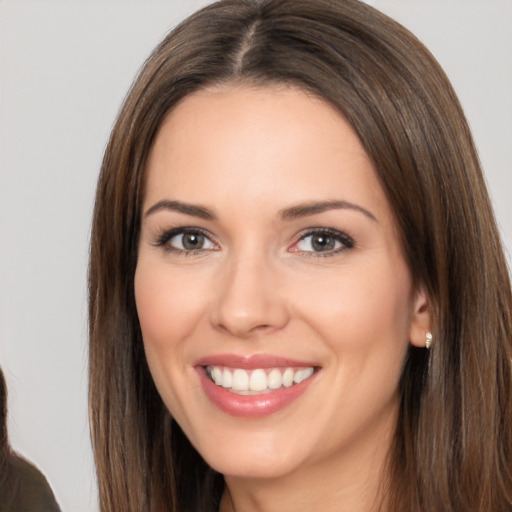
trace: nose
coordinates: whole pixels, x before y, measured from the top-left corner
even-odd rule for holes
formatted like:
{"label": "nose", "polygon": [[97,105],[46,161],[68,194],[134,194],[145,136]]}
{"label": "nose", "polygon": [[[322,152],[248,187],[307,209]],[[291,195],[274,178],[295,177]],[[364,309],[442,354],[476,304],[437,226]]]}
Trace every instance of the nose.
{"label": "nose", "polygon": [[283,281],[279,275],[278,269],[274,268],[271,263],[262,258],[258,258],[253,255],[242,258],[238,258],[230,262],[226,262],[225,266],[219,274],[217,282],[218,288],[215,293],[216,298],[211,314],[211,321],[214,327],[239,338],[247,338],[259,333],[270,332],[284,327],[289,321],[288,307],[285,298],[285,291]]}

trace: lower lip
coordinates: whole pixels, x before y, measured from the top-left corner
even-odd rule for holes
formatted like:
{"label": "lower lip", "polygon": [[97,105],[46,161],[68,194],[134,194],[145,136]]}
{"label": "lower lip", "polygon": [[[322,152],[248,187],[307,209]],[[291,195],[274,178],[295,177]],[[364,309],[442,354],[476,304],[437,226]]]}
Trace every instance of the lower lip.
{"label": "lower lip", "polygon": [[316,373],[311,377],[303,381],[288,388],[282,388],[264,394],[256,395],[241,395],[229,391],[224,388],[213,383],[206,375],[204,367],[196,367],[199,374],[202,386],[207,396],[214,405],[227,414],[234,416],[252,418],[263,417],[278,412],[286,407],[302,395],[308,388]]}

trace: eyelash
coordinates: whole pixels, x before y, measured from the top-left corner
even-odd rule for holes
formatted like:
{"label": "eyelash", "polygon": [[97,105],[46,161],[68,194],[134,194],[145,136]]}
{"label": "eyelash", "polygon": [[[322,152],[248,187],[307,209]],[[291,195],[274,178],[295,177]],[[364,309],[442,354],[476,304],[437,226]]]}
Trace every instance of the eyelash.
{"label": "eyelash", "polygon": [[170,240],[176,236],[190,234],[201,235],[213,244],[216,245],[209,234],[201,228],[189,227],[181,227],[161,232],[156,238],[154,244],[156,247],[160,247],[167,252],[175,254],[179,256],[193,256],[201,254],[205,250],[203,249],[189,250],[177,248],[169,244]]}
{"label": "eyelash", "polygon": [[[298,241],[294,243],[292,248],[309,237],[323,235],[341,244],[341,247],[334,250],[324,251],[308,251],[297,249],[291,251],[305,257],[327,257],[332,256],[353,248],[355,245],[353,238],[343,232],[330,228],[314,228],[301,235]],[[181,235],[192,234],[204,236],[210,243],[217,245],[206,231],[200,228],[192,227],[180,227],[161,232],[155,239],[154,246],[163,248],[166,252],[173,253],[179,256],[193,256],[201,254],[202,252],[212,250],[203,248],[192,250],[180,249],[169,244],[169,241],[176,236]]]}
{"label": "eyelash", "polygon": [[327,235],[328,238],[334,239],[335,242],[339,242],[342,246],[337,249],[323,252],[321,251],[304,251],[299,249],[292,251],[298,253],[306,257],[327,257],[334,256],[349,249],[354,248],[355,244],[354,239],[345,233],[331,228],[313,228],[304,233],[294,245],[296,245],[307,238],[312,236]]}

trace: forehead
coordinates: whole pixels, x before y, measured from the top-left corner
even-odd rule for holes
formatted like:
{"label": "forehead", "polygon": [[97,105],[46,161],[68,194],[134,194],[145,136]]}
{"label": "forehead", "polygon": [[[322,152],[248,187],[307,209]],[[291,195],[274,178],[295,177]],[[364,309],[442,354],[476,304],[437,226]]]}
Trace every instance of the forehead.
{"label": "forehead", "polygon": [[[199,183],[221,182],[232,187],[240,181],[256,189],[270,179],[274,184],[294,182],[298,187],[302,177],[307,181],[312,177],[330,191],[329,172],[343,174],[346,181],[353,177],[366,178],[367,185],[378,186],[373,166],[353,129],[333,107],[326,102],[297,88],[284,86],[259,88],[235,86],[224,86],[200,91],[186,97],[167,115],[159,130],[148,161],[148,194],[153,186],[160,188],[166,186],[190,189]],[[352,174],[346,171],[356,167],[359,171]]]}
{"label": "forehead", "polygon": [[[222,85],[200,90],[183,98],[164,119],[159,132],[165,132],[189,129],[199,130],[204,127],[207,129],[214,125],[220,126],[224,119],[228,117],[231,124],[237,127],[233,132],[218,132],[219,136],[228,134],[232,136],[237,133],[243,136],[252,135],[257,142],[260,129],[265,128],[265,134],[278,135],[283,138],[287,133],[292,137],[321,135],[329,141],[331,133],[335,136],[344,130],[344,149],[349,149],[359,153],[366,153],[352,128],[331,104],[315,95],[296,86],[280,84],[263,86],[255,86],[240,84]],[[217,135],[216,131],[209,134],[213,137]],[[224,122],[222,128],[228,127]],[[282,131],[283,126],[288,132]]]}
{"label": "forehead", "polygon": [[353,204],[371,213],[383,235],[382,241],[400,251],[400,235],[394,214],[371,161],[350,124],[330,104],[297,88],[269,88],[225,87],[200,91],[185,98],[165,119],[158,133],[148,161],[143,212],[162,201],[177,201],[207,208],[225,228],[235,231],[260,230],[272,231],[279,226],[280,213],[306,203],[344,202]]}

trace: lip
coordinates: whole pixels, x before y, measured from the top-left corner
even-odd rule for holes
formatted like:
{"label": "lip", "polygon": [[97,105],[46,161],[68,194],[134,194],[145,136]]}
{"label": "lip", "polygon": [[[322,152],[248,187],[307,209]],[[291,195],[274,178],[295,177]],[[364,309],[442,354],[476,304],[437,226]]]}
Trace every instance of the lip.
{"label": "lip", "polygon": [[318,367],[318,363],[310,361],[292,359],[273,355],[259,354],[244,356],[229,354],[219,354],[201,358],[194,362],[194,366],[225,366],[250,370],[259,369],[264,369],[278,367]]}
{"label": "lip", "polygon": [[278,367],[314,367],[318,371],[318,364],[275,356],[263,355],[241,356],[228,354],[205,357],[198,360],[194,366],[199,376],[202,387],[206,395],[212,403],[222,411],[232,416],[248,418],[259,418],[273,414],[285,408],[304,394],[315,379],[319,372],[317,371],[309,378],[288,388],[282,388],[270,392],[257,395],[242,395],[231,392],[213,383],[207,376],[205,370],[206,366],[226,366],[234,368],[251,369],[262,369]]}

